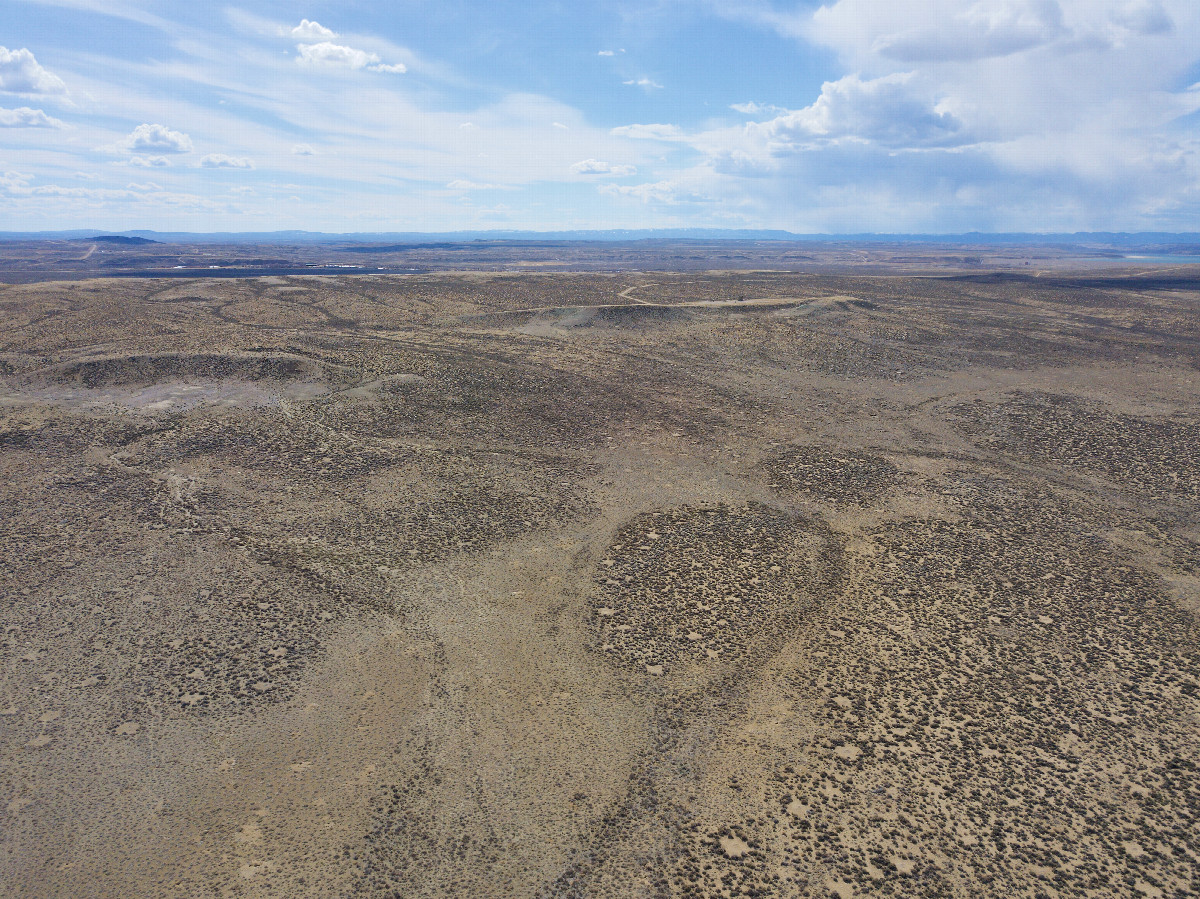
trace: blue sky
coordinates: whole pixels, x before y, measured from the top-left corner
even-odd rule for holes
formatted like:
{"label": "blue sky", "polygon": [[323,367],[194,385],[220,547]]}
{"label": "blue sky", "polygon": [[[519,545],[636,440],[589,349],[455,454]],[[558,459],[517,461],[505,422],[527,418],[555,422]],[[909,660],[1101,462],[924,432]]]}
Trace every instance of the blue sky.
{"label": "blue sky", "polygon": [[882,232],[1200,230],[1200,4],[1193,0],[618,0],[252,2],[226,6],[173,0],[4,0],[0,24],[0,230],[62,229],[407,231],[671,227],[780,228],[800,232]]}

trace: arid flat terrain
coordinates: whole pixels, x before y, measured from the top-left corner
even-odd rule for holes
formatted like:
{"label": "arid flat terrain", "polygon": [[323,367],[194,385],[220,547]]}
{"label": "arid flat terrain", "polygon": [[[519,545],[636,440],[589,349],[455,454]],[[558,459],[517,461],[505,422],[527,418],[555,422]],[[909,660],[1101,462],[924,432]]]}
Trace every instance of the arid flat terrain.
{"label": "arid flat terrain", "polygon": [[1197,266],[1040,272],[828,273],[745,271],[409,274],[45,281],[0,287],[0,894],[9,897],[1029,897],[1188,897],[1200,891],[1200,283]]}
{"label": "arid flat terrain", "polygon": [[21,283],[113,277],[227,278],[365,274],[425,274],[435,272],[577,272],[753,270],[798,270],[827,273],[922,274],[947,271],[1052,270],[1142,265],[1141,259],[1172,260],[1186,264],[1200,264],[1200,250],[1194,241],[1128,236],[1123,240],[1100,234],[1057,240],[1030,235],[972,243],[968,234],[962,242],[880,237],[872,240],[806,239],[678,239],[665,237],[633,239],[440,239],[435,235],[394,240],[371,240],[362,236],[314,234],[299,243],[282,235],[263,241],[221,239],[222,235],[198,235],[186,240],[159,235],[161,239],[115,235],[26,239],[0,232],[0,283]]}

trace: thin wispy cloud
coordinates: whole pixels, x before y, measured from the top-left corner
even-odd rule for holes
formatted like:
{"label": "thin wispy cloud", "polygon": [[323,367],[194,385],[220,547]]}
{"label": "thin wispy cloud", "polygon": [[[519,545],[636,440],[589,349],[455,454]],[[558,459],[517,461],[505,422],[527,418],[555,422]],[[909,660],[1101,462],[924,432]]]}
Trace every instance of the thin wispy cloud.
{"label": "thin wispy cloud", "polygon": [[752,101],[742,103],[731,104],[729,108],[737,112],[747,115],[754,116],[766,114],[776,114],[786,112],[786,108],[770,104],[763,104]]}
{"label": "thin wispy cloud", "polygon": [[654,123],[652,124],[634,124],[615,127],[611,132],[614,136],[642,140],[676,141],[683,138],[683,133],[679,126],[667,123]]}
{"label": "thin wispy cloud", "polygon": [[447,189],[458,191],[469,191],[492,190],[506,189],[506,185],[490,183],[479,183],[464,179],[455,179],[446,185]]}

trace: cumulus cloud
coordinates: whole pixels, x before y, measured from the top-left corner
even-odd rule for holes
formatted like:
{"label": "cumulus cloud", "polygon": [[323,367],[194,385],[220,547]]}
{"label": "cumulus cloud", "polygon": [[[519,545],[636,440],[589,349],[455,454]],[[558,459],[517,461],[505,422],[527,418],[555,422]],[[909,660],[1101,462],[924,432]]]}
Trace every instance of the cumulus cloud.
{"label": "cumulus cloud", "polygon": [[379,55],[326,41],[315,43],[298,44],[298,61],[308,64],[321,64],[347,67],[353,69],[364,69],[384,73],[404,73],[408,69],[403,63],[387,64],[382,63]]}
{"label": "cumulus cloud", "polygon": [[881,35],[871,48],[881,55],[905,62],[983,58],[1008,55],[1051,42],[1065,34],[1061,9],[1055,0],[1004,0],[1004,2],[977,3],[942,20],[928,19],[929,24]]}
{"label": "cumulus cloud", "polygon": [[62,94],[66,92],[66,85],[59,77],[49,72],[37,62],[32,52],[27,49],[11,50],[0,45],[0,91],[22,94]]}
{"label": "cumulus cloud", "polygon": [[[789,32],[834,49],[853,74],[824,86],[821,95],[809,109],[783,114],[773,125],[782,141],[810,136],[833,140],[874,141],[887,148],[930,148],[985,141],[1011,165],[1095,175],[1120,168],[1098,160],[1116,160],[1122,152],[1100,152],[1100,148],[1138,144],[1157,129],[1171,129],[1198,108],[1197,98],[1180,86],[1195,81],[1196,37],[1200,30],[1200,7],[1189,0],[829,0],[818,10],[793,15],[790,28],[803,19],[805,27]],[[1043,150],[1021,154],[1016,148],[1039,143],[1061,148],[1052,167]]]}
{"label": "cumulus cloud", "polygon": [[254,165],[250,159],[243,157],[234,157],[223,154],[209,154],[200,159],[200,166],[207,168],[254,169]]}
{"label": "cumulus cloud", "polygon": [[298,49],[300,60],[307,63],[324,63],[347,66],[353,68],[363,68],[369,64],[379,62],[379,57],[374,54],[326,41],[315,43],[299,44]]}
{"label": "cumulus cloud", "polygon": [[1113,10],[1112,21],[1116,24],[1136,33],[1144,35],[1164,34],[1172,31],[1174,22],[1159,0],[1131,0]]}
{"label": "cumulus cloud", "polygon": [[1003,56],[1044,44],[1064,36],[1066,32],[1059,0],[977,0],[971,4],[957,0],[838,0],[819,9],[811,16],[810,35],[822,43],[903,62],[958,60]]}
{"label": "cumulus cloud", "polygon": [[146,157],[135,155],[129,159],[130,166],[149,168],[158,168],[167,167],[171,164],[165,156],[152,156]]}
{"label": "cumulus cloud", "polygon": [[170,129],[164,125],[144,123],[136,127],[130,135],[118,144],[118,148],[134,152],[181,154],[191,152],[194,147],[189,135]]}
{"label": "cumulus cloud", "polygon": [[300,24],[290,31],[290,35],[297,40],[313,42],[332,39],[337,36],[334,31],[323,26],[317,22],[306,19],[302,19]]}
{"label": "cumulus cloud", "polygon": [[604,161],[593,159],[587,159],[571,165],[571,171],[576,174],[583,175],[607,175],[621,177],[633,175],[637,173],[636,167],[628,164],[615,165]]}
{"label": "cumulus cloud", "polygon": [[292,147],[291,152],[293,155],[302,156],[312,156],[316,155],[314,150],[309,144],[297,144]]}
{"label": "cumulus cloud", "polygon": [[816,10],[804,31],[807,37],[863,57],[876,57],[904,64],[976,60],[1006,56],[1056,44],[1066,48],[1118,44],[1122,34],[1155,35],[1171,32],[1174,22],[1161,0],[977,0],[968,4],[959,0],[838,0]]}
{"label": "cumulus cloud", "polygon": [[8,109],[0,108],[0,127],[23,128],[41,128],[64,129],[68,127],[65,122],[49,116],[44,111],[27,107],[19,107],[14,109]]}
{"label": "cumulus cloud", "polygon": [[619,126],[612,129],[610,133],[614,136],[638,139],[647,139],[667,141],[674,141],[682,139],[682,133],[678,126],[671,124],[634,124],[625,126]]}
{"label": "cumulus cloud", "polygon": [[855,74],[823,85],[821,95],[810,107],[779,116],[759,126],[772,142],[779,146],[787,147],[816,138],[827,140],[851,139],[892,147],[942,145],[966,140],[962,123],[948,112],[939,110],[934,103],[913,89],[911,74],[901,73],[865,81]]}

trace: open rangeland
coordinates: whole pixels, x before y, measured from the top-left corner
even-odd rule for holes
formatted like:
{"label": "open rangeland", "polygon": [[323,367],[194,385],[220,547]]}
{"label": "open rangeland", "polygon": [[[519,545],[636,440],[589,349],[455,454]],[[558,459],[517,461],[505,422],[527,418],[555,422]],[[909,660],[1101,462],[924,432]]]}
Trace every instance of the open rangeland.
{"label": "open rangeland", "polygon": [[0,895],[16,897],[1017,897],[1196,896],[1200,881],[1200,285],[1189,268],[1068,274],[504,273],[42,282],[0,287]]}

